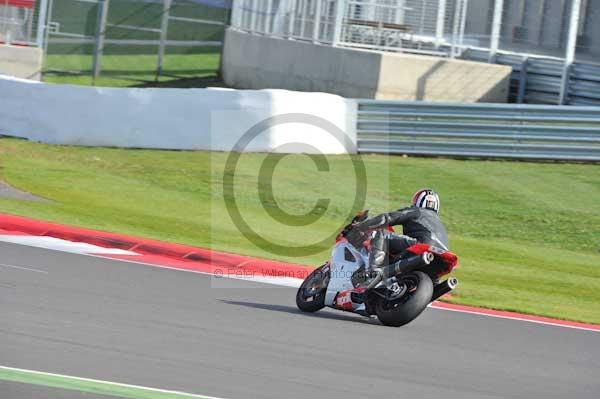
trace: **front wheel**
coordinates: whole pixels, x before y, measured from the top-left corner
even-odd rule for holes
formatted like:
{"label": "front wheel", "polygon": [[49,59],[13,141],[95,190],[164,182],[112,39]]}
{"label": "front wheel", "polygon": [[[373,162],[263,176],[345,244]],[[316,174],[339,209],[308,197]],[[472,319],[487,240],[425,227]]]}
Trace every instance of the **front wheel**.
{"label": "front wheel", "polygon": [[433,290],[433,285],[432,281],[428,275],[422,272],[417,271],[405,275],[399,276],[399,283],[403,283],[407,285],[407,293],[400,298],[396,300],[389,301],[382,298],[377,301],[376,306],[376,314],[381,323],[387,326],[399,327],[408,323],[420,315],[430,302],[432,298]]}
{"label": "front wheel", "polygon": [[326,264],[312,271],[303,282],[297,291],[296,300],[297,307],[304,312],[316,312],[324,307],[325,297],[327,286],[329,282],[330,272]]}

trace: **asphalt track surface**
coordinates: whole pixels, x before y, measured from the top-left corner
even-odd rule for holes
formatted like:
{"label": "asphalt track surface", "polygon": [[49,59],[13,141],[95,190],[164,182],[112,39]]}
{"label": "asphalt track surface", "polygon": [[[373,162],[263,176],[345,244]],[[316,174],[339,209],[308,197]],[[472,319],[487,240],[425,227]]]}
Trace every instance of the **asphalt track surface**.
{"label": "asphalt track surface", "polygon": [[[431,309],[414,322],[402,328],[382,327],[377,321],[329,310],[308,316],[297,311],[294,302],[295,290],[241,281],[218,279],[205,275],[9,244],[0,243],[1,264],[30,268],[37,271],[0,266],[0,365],[228,398],[335,398],[389,396],[400,398],[555,398],[600,397],[600,333]],[[0,381],[0,399],[96,397],[92,395],[60,391],[51,388]]]}

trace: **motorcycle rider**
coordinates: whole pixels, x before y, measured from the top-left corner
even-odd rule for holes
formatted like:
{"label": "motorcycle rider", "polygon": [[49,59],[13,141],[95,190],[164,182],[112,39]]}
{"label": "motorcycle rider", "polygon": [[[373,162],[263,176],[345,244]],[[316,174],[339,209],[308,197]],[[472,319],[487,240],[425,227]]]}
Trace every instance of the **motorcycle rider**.
{"label": "motorcycle rider", "polygon": [[[346,237],[350,243],[356,246],[361,244],[369,238],[368,231],[377,230],[370,238],[369,261],[371,269],[390,264],[390,256],[398,256],[409,247],[419,242],[430,244],[448,251],[448,239],[446,230],[439,217],[440,200],[438,194],[430,188],[424,188],[416,192],[412,197],[411,206],[395,211],[382,214],[355,224]],[[394,234],[390,231],[383,231],[384,228],[398,225],[403,225],[403,235]]]}

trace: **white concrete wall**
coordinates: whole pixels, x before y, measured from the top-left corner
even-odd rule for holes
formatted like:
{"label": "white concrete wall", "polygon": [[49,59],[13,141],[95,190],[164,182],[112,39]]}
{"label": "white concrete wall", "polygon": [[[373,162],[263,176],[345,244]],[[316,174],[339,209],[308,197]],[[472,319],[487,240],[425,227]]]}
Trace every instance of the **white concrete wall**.
{"label": "white concrete wall", "polygon": [[43,53],[41,49],[33,47],[15,46],[0,44],[0,74],[4,74],[21,78],[36,80],[40,81],[43,59]]}
{"label": "white concrete wall", "polygon": [[352,98],[442,101],[447,102],[507,102],[511,67],[477,62],[419,55],[390,53],[328,46],[251,34],[229,28],[226,32],[222,63],[222,72],[226,84],[232,87],[257,89],[274,88],[304,91],[322,91]]}
{"label": "white concrete wall", "polygon": [[[51,144],[145,148],[231,151],[253,126],[270,118],[277,118],[266,124],[264,131],[248,143],[244,151],[270,152],[274,151],[289,152],[352,153],[356,151],[356,139],[354,118],[356,103],[338,96],[322,93],[302,93],[279,90],[261,90],[132,88],[98,88],[48,84],[0,76],[0,134],[20,137]],[[276,124],[286,117],[284,124]]]}

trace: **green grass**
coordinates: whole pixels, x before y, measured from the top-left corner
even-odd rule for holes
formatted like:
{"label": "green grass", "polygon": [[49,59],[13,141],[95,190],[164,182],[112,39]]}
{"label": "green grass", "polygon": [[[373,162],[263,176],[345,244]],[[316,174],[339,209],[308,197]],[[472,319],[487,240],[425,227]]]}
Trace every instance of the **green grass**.
{"label": "green grass", "polygon": [[[415,189],[430,185],[440,192],[442,199],[441,215],[449,230],[452,250],[460,256],[461,264],[456,274],[461,281],[452,302],[518,311],[560,318],[600,323],[600,165],[564,164],[409,158],[368,155],[362,157],[368,176],[366,206],[377,213],[406,205]],[[0,143],[0,177],[15,187],[51,199],[54,203],[39,203],[0,199],[0,211],[72,224],[206,247],[221,250],[318,266],[329,255],[329,242],[315,253],[294,255],[293,249],[280,255],[270,247],[258,248],[241,233],[228,215],[223,197],[223,174],[227,153],[157,151],[51,146],[4,138]],[[273,183],[274,201],[267,201],[266,206],[274,210],[277,204],[289,214],[303,214],[311,210],[319,197],[331,200],[321,220],[307,226],[287,226],[273,220],[259,201],[259,192],[264,193],[267,187],[256,182],[265,154],[243,154],[234,179],[236,198],[242,215],[249,225],[267,240],[287,246],[307,245],[321,240],[337,230],[351,211],[355,188],[351,164],[346,156],[328,156],[329,172],[319,172],[307,155],[284,156],[275,169]]]}
{"label": "green grass", "polygon": [[[186,54],[169,54],[165,56],[162,74],[157,82],[156,77],[157,58],[156,54],[148,55],[104,55],[102,62],[102,74],[96,81],[97,86],[125,87],[130,86],[147,87],[151,86],[170,87],[193,87],[222,86],[221,82],[217,77],[220,55],[217,51],[210,53]],[[50,83],[85,85],[92,85],[92,56],[81,54],[51,54],[46,57],[45,62],[43,80]]]}
{"label": "green grass", "polygon": [[8,381],[26,384],[50,387],[63,390],[75,391],[80,392],[84,398],[86,392],[95,395],[107,395],[111,397],[115,397],[133,399],[207,399],[203,396],[181,392],[161,390],[155,388],[136,386],[106,381],[96,380],[64,375],[60,375],[30,370],[18,369],[0,366],[0,381]]}

